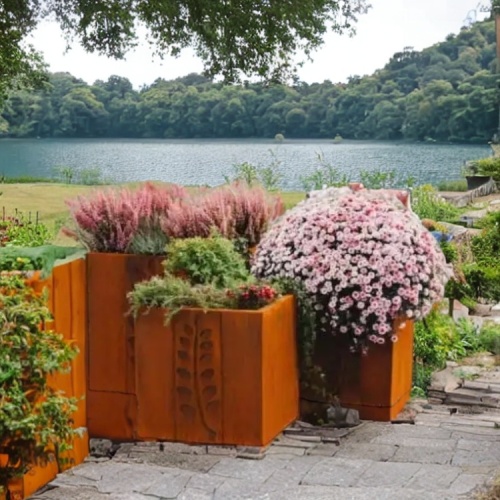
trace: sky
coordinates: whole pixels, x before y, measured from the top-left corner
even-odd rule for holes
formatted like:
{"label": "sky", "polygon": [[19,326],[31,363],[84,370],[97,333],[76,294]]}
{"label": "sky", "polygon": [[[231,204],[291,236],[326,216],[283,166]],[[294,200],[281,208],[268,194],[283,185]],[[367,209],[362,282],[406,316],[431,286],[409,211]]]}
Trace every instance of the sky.
{"label": "sky", "polygon": [[[369,12],[361,17],[357,25],[357,33],[354,37],[342,36],[331,33],[325,36],[325,42],[321,49],[313,53],[311,62],[307,62],[299,71],[300,79],[308,83],[330,80],[334,82],[345,82],[349,76],[370,74],[387,63],[391,56],[405,47],[412,47],[419,50],[443,40],[449,33],[458,33],[468,17],[481,19],[486,15],[478,10],[480,4],[488,4],[488,0],[370,0],[372,7]],[[128,53],[125,60],[118,61],[94,54],[88,54],[76,43],[68,53],[65,49],[66,44],[56,24],[44,21],[33,35],[32,43],[43,53],[50,70],[54,72],[65,71],[92,84],[96,79],[105,80],[112,75],[127,77],[136,88],[151,83],[158,78],[171,79],[186,75],[192,72],[201,72],[204,67],[191,50],[184,51],[179,58],[166,58],[162,60],[153,56],[153,52],[146,43],[142,43],[135,51]]]}

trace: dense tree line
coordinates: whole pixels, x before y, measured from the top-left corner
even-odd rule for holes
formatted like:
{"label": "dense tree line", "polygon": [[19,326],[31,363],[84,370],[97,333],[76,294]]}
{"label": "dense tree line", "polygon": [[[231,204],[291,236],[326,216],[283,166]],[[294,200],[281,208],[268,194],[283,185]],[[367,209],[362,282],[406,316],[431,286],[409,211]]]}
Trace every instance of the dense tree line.
{"label": "dense tree line", "polygon": [[4,104],[0,117],[0,135],[14,137],[220,138],[273,137],[279,132],[290,138],[333,138],[337,133],[346,139],[415,140],[482,142],[490,140],[498,126],[498,101],[494,21],[484,21],[464,29],[457,35],[449,35],[445,41],[419,52],[409,47],[395,54],[384,68],[370,76],[352,77],[344,84],[335,84],[329,81],[311,84],[297,81],[292,86],[245,83],[236,86],[218,83],[196,74],[170,81],[160,79],[136,92],[127,79],[116,76],[90,85],[66,73],[51,74],[47,88],[36,92],[15,91]]}

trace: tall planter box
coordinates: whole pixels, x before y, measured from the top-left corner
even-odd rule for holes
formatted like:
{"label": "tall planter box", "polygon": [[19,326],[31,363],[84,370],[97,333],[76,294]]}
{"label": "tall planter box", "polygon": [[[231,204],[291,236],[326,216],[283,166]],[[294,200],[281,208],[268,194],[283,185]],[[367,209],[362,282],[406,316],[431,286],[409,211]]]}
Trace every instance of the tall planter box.
{"label": "tall planter box", "polygon": [[63,391],[65,396],[78,398],[78,409],[73,415],[74,427],[80,430],[80,434],[73,439],[72,449],[59,456],[60,464],[55,460],[49,461],[45,466],[37,465],[21,478],[11,481],[8,487],[11,499],[21,500],[30,496],[42,487],[54,479],[59,472],[82,463],[89,452],[88,435],[86,427],[86,405],[85,401],[86,387],[85,360],[86,349],[86,267],[84,258],[78,258],[55,266],[47,278],[41,280],[38,273],[28,283],[36,292],[42,293],[45,289],[48,293],[48,306],[54,318],[52,324],[46,326],[63,335],[65,340],[77,346],[80,353],[72,360],[70,372],[57,374],[51,377],[48,381],[50,386],[56,390]]}
{"label": "tall planter box", "polygon": [[[163,273],[162,263],[165,256],[152,256],[123,254],[89,253],[86,258],[87,268],[87,297],[88,311],[87,334],[87,422],[90,436],[103,435],[103,417],[109,421],[104,433],[118,421],[122,415],[126,420],[133,419],[135,400],[135,350],[134,319],[128,315],[129,305],[126,294],[139,282]],[[128,426],[109,432],[110,437],[119,437],[123,439],[134,439]]]}
{"label": "tall planter box", "polygon": [[325,372],[328,390],[339,397],[341,406],[358,410],[362,419],[380,421],[390,421],[396,418],[409,400],[412,386],[413,350],[413,341],[414,323],[409,320],[396,320],[393,326],[399,338],[395,343],[388,341],[383,345],[370,343],[367,355],[350,352],[348,338],[340,334],[335,336],[331,335],[318,337],[315,352],[315,361]]}
{"label": "tall planter box", "polygon": [[135,324],[135,394],[131,396],[127,414],[116,409],[111,412],[105,404],[93,425],[100,430],[94,435],[105,438],[178,441],[192,443],[263,446],[267,444],[298,416],[298,373],[296,347],[294,298],[287,296],[258,311],[182,309],[165,327],[165,310],[156,309],[138,317]]}

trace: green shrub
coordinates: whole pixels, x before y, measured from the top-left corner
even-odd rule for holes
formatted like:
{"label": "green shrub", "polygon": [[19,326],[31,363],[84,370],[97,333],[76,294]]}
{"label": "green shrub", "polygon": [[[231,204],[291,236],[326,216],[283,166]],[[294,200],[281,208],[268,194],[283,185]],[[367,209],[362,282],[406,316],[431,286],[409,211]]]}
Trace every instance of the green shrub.
{"label": "green shrub", "polygon": [[497,183],[500,182],[500,158],[494,157],[477,160],[478,161],[474,162],[474,166],[476,170],[479,175],[490,176],[494,179]]}
{"label": "green shrub", "polygon": [[496,355],[500,355],[500,325],[498,324],[488,323],[483,326],[480,331],[479,336],[479,345],[481,349],[488,351]]}
{"label": "green shrub", "polygon": [[423,185],[413,189],[411,202],[412,210],[422,219],[429,219],[442,222],[449,221],[454,221],[458,216],[460,212],[458,208],[447,202],[440,197],[437,192],[436,189],[429,185]]}
{"label": "green shrub", "polygon": [[482,229],[482,233],[472,239],[472,250],[475,262],[487,266],[498,266],[500,269],[500,212],[494,212],[481,220],[480,225]]}
{"label": "green shrub", "polygon": [[231,241],[216,235],[206,238],[191,238],[175,240],[167,247],[167,259],[164,264],[167,272],[174,274],[186,275],[192,285],[203,285],[212,284],[220,288],[230,286],[236,282],[243,282],[251,278],[244,259],[237,251]]}
{"label": "green shrub", "polygon": [[478,299],[480,298],[496,302],[500,301],[500,266],[488,266],[476,263],[471,264],[467,264],[463,266],[463,273],[469,288],[470,288],[473,298]]}

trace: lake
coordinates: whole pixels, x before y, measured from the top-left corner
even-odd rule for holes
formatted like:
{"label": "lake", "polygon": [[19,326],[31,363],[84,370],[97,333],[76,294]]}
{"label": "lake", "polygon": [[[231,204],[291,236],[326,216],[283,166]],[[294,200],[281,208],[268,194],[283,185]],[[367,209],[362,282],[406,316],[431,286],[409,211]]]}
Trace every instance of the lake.
{"label": "lake", "polygon": [[153,180],[167,181],[185,185],[216,185],[223,182],[225,174],[230,173],[234,164],[245,162],[266,166],[275,161],[280,162],[280,168],[284,174],[284,189],[301,189],[301,177],[310,173],[319,166],[318,155],[322,155],[324,160],[355,181],[360,170],[395,170],[404,178],[411,175],[421,183],[434,183],[444,180],[459,179],[464,161],[490,156],[492,150],[487,146],[417,144],[386,142],[345,141],[340,144],[325,140],[286,140],[282,143],[277,143],[272,140],[154,140],[132,139],[123,140],[85,139],[25,139],[1,139],[0,144],[0,175],[47,177],[53,176],[55,166],[68,166],[76,169],[98,167],[106,178],[119,182]]}

